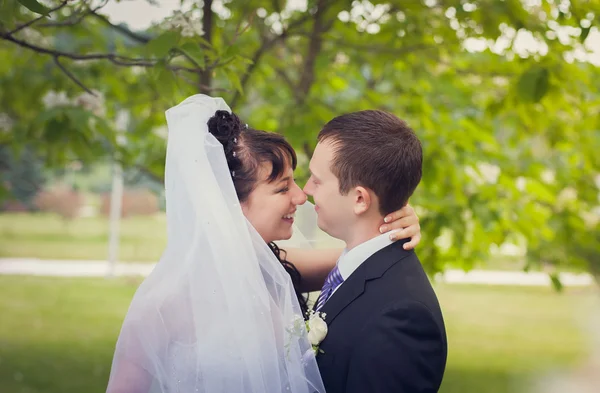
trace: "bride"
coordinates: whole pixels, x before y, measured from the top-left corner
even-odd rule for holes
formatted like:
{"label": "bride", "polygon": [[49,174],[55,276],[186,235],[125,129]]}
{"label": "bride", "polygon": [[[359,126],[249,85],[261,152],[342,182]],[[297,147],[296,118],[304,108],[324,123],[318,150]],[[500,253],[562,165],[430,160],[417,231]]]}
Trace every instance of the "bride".
{"label": "bride", "polygon": [[[168,242],[160,261],[136,292],[122,327],[115,351],[107,393],[257,393],[274,392],[308,393],[325,392],[303,321],[308,307],[302,292],[319,289],[341,253],[341,249],[319,250],[280,249],[274,241],[291,239],[295,220],[303,219],[308,228],[316,228],[316,221],[306,202],[306,196],[294,181],[293,174],[297,162],[294,150],[282,136],[245,127],[221,98],[194,95],[166,112],[169,131],[165,176]],[[405,208],[392,214],[395,220],[387,225],[386,231],[407,226],[401,234],[414,237],[411,248],[420,240],[418,220],[411,208]],[[315,244],[314,234],[296,235],[306,245]],[[302,217],[297,216],[300,208],[308,215]]]}

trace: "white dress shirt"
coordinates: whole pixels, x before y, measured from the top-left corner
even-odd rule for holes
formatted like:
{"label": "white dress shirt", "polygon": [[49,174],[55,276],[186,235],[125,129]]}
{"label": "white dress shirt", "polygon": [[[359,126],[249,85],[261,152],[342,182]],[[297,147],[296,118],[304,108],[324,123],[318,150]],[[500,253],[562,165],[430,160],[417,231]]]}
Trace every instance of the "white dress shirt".
{"label": "white dress shirt", "polygon": [[[338,268],[342,277],[345,282],[350,276],[361,264],[378,251],[393,243],[390,239],[390,233],[386,233],[378,236],[358,245],[350,250],[344,250],[337,263]],[[343,285],[343,282],[332,292],[332,296],[337,289]]]}

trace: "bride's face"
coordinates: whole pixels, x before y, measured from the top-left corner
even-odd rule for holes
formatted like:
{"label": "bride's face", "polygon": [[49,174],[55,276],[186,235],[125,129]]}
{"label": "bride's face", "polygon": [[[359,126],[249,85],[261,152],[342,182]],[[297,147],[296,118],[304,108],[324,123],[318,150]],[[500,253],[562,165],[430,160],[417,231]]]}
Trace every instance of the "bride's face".
{"label": "bride's face", "polygon": [[245,202],[241,203],[242,210],[246,217],[266,242],[289,239],[292,235],[292,228],[296,207],[305,203],[307,198],[304,192],[294,181],[292,168],[288,166],[281,177],[271,182],[267,181],[271,170],[271,164],[263,164],[259,172],[258,183]]}

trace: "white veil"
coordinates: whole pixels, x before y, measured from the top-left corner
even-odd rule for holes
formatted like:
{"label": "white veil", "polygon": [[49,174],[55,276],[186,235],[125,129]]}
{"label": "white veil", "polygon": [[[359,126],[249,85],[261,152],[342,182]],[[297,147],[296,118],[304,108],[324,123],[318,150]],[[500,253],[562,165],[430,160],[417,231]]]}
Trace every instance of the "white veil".
{"label": "white veil", "polygon": [[231,178],[222,146],[208,131],[207,123],[217,110],[230,110],[224,100],[196,94],[166,112],[169,131],[165,175],[168,241],[165,252],[152,272],[137,290],[124,321],[117,344],[107,391],[111,393],[195,393],[320,393],[325,391],[307,335],[291,279],[273,253],[243,215]]}

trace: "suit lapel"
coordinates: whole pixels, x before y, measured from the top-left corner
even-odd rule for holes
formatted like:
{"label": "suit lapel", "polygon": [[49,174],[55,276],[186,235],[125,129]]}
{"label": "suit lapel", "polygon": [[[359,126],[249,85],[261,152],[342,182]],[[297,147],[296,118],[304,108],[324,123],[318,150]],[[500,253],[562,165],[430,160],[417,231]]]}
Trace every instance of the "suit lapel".
{"label": "suit lapel", "polygon": [[365,261],[361,266],[365,266],[365,280],[372,280],[382,277],[385,272],[397,262],[414,253],[413,249],[408,251],[403,249],[403,245],[411,239],[404,239],[395,242],[388,246],[380,250]]}
{"label": "suit lapel", "polygon": [[331,296],[322,307],[321,312],[326,314],[325,320],[328,325],[332,323],[336,316],[347,306],[357,298],[364,292],[365,282],[364,270],[359,267]]}
{"label": "suit lapel", "polygon": [[325,320],[328,325],[350,304],[364,293],[366,281],[379,278],[396,262],[413,253],[413,251],[405,251],[402,246],[410,239],[398,241],[378,251],[362,263],[334,293],[327,301],[322,308],[321,311],[326,314]]}

